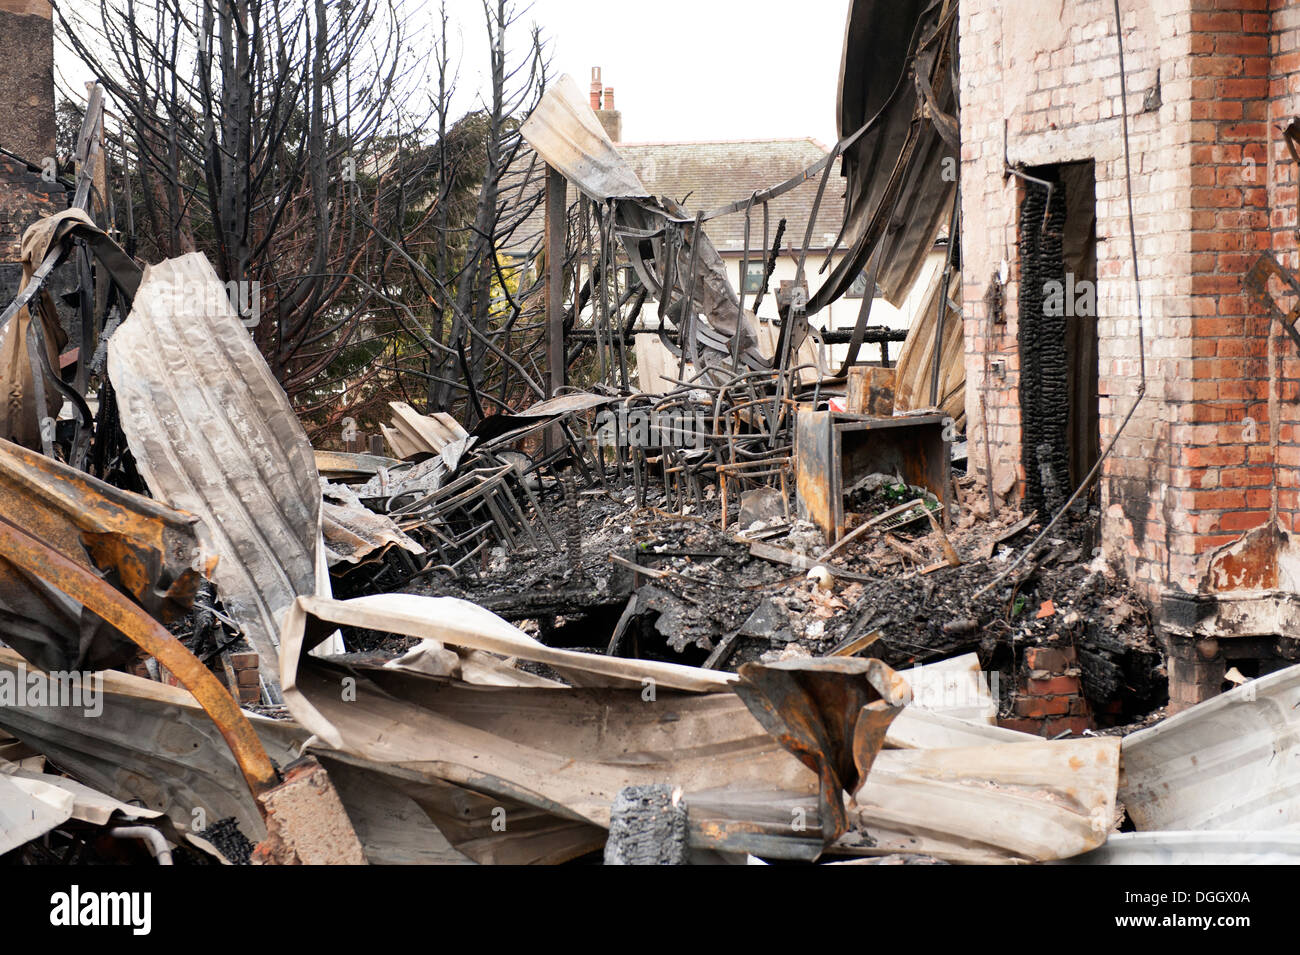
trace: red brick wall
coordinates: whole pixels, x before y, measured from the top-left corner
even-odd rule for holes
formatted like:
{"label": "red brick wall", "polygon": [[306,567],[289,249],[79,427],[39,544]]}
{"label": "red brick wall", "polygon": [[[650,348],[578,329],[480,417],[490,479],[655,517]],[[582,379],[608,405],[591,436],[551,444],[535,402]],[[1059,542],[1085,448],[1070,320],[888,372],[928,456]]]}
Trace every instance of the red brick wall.
{"label": "red brick wall", "polygon": [[[1276,127],[1286,127],[1300,112],[1300,5],[1275,0],[1272,4],[1268,112],[1269,139],[1267,175],[1270,241],[1274,254],[1282,265],[1293,269],[1300,268],[1296,232],[1300,225],[1297,216],[1297,169]],[[1291,532],[1300,528],[1300,409],[1296,406],[1300,393],[1300,354],[1290,339],[1273,328],[1269,357],[1271,374],[1280,380],[1272,400],[1276,425],[1270,436],[1276,447],[1276,490],[1280,525]]]}
{"label": "red brick wall", "polygon": [[[1122,0],[1134,200],[1146,343],[1147,394],[1105,467],[1101,488],[1104,554],[1149,594],[1202,588],[1209,552],[1267,521],[1278,507],[1288,528],[1297,521],[1296,481],[1300,356],[1243,293],[1242,278],[1262,251],[1295,249],[1295,169],[1271,126],[1300,111],[1300,8],[1268,0]],[[964,0],[961,10],[964,272],[970,434],[977,445],[984,440],[978,402],[987,398],[993,456],[1020,470],[1016,341],[1018,181],[1003,179],[1003,119],[1007,120],[1009,159],[1031,166],[1094,159],[1097,182],[1099,384],[1102,447],[1108,444],[1138,389],[1138,348],[1125,189],[1114,12],[1111,0],[1064,0],[1059,19],[1031,0]],[[983,299],[989,279],[1003,258],[1011,265],[1004,325],[988,330]],[[1008,377],[981,387],[988,357],[1004,358]],[[1159,73],[1159,105],[1145,108]],[[970,461],[983,464],[983,450],[976,447]]]}

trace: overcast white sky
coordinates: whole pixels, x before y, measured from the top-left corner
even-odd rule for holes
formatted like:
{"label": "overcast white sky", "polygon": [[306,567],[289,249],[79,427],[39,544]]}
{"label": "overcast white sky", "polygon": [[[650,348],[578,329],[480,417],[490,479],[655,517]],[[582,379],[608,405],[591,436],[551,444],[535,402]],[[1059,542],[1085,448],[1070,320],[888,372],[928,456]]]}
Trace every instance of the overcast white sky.
{"label": "overcast white sky", "polygon": [[[584,92],[589,88],[591,66],[601,66],[603,85],[614,87],[616,107],[621,111],[625,142],[761,138],[812,137],[829,147],[836,139],[835,99],[848,0],[648,0],[639,4],[622,0],[534,0],[525,19],[536,20],[552,43],[552,67],[556,74],[569,72]],[[481,85],[485,46],[481,0],[449,0],[449,14],[460,22],[460,38],[467,48],[461,74],[463,93]]]}
{"label": "overcast white sky", "polygon": [[[610,0],[531,0],[515,0],[518,7],[527,9],[509,45],[519,51],[527,41],[529,22],[538,22],[549,41],[553,74],[570,73],[583,91],[589,88],[591,66],[601,66],[603,86],[614,86],[617,109],[621,110],[625,142],[812,137],[829,147],[836,139],[835,99],[848,0]],[[461,47],[457,108],[462,112],[477,108],[487,60],[482,0],[448,0],[453,49]],[[55,51],[61,88],[79,93],[89,74],[60,44]],[[424,19],[421,40],[432,45],[438,0],[424,0],[413,20]]]}

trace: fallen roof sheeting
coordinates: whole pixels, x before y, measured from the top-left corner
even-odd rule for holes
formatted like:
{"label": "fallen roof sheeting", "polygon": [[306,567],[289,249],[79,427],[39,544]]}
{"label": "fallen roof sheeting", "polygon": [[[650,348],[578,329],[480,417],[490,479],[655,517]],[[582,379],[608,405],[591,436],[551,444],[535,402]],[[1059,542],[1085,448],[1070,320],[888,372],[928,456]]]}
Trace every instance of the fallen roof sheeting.
{"label": "fallen roof sheeting", "polygon": [[391,450],[398,458],[409,458],[419,454],[439,454],[446,447],[467,437],[469,432],[449,414],[441,411],[432,415],[420,415],[407,402],[393,401],[388,403],[393,412],[391,427],[379,424]]}
{"label": "fallen roof sheeting", "polygon": [[330,481],[353,482],[361,482],[379,473],[380,469],[389,469],[404,465],[402,460],[376,455],[315,449],[314,458],[320,476]]}
{"label": "fallen roof sheeting", "polygon": [[1300,664],[1263,676],[1177,714],[1152,727],[1127,736],[1123,742],[1124,779],[1119,796],[1138,830],[1248,830],[1265,831],[1300,830],[1300,668]]}
{"label": "fallen roof sheeting", "polygon": [[1059,860],[1062,865],[1300,865],[1300,833],[1245,831],[1170,831],[1166,832],[1129,832],[1113,834],[1104,846],[1067,860]]}
{"label": "fallen roof sheeting", "polygon": [[[649,701],[640,689],[496,687],[466,686],[437,678],[378,668],[341,668],[314,659],[299,670],[285,697],[296,716],[308,704],[300,719],[309,728],[324,726],[339,752],[378,766],[417,772],[432,791],[421,799],[449,806],[449,794],[464,788],[496,799],[509,798],[550,816],[580,824],[574,854],[590,846],[590,826],[607,827],[611,803],[623,787],[671,780],[684,789],[697,839],[730,842],[788,857],[816,858],[823,846],[818,806],[818,779],[759,726],[742,703],[730,694],[685,694],[660,688]],[[807,814],[807,830],[792,833],[790,824],[798,809]],[[355,679],[355,699],[346,700],[340,689],[348,677]],[[472,849],[447,832],[456,847],[470,855]]]}
{"label": "fallen roof sheeting", "polygon": [[[228,744],[189,691],[116,671],[104,671],[101,695],[93,708],[70,706],[0,706],[0,726],[90,787],[116,799],[167,815],[180,832],[194,832],[196,823],[210,824],[233,815],[247,837],[256,842],[265,836],[264,826]],[[283,766],[292,761],[306,735],[291,721],[276,721],[248,713],[248,718],[271,758]],[[24,671],[20,656],[0,647],[0,673],[11,679]],[[27,670],[27,681],[46,678]]]}
{"label": "fallen roof sheeting", "polygon": [[416,555],[423,555],[426,551],[420,544],[405,534],[389,516],[371,511],[361,503],[356,493],[346,485],[332,484],[322,481],[323,508],[322,519],[327,559],[331,566],[343,563],[355,564],[377,551],[396,546]]}
{"label": "fallen roof sheeting", "polygon": [[122,427],[139,470],[155,497],[201,517],[212,549],[221,557],[213,575],[226,609],[259,652],[263,679],[275,700],[278,677],[277,650],[280,619],[297,595],[330,592],[321,531],[321,497],[313,450],[287,398],[228,299],[223,285],[202,253],[193,253],[148,267],[129,316],[108,342],[108,371],[116,393]]}
{"label": "fallen roof sheeting", "polygon": [[[695,313],[705,315],[712,331],[691,320],[688,358],[698,369],[709,363],[731,362],[731,340],[740,332],[739,356],[748,367],[759,369],[772,367],[759,349],[758,324],[748,309],[738,322],[741,304],[723,261],[703,229],[689,225],[693,217],[670,200],[658,201],[651,197],[607,135],[574,80],[566,74],[546,90],[537,107],[521,126],[521,133],[547,164],[563,173],[586,196],[599,204],[612,203],[616,232],[632,265],[644,285],[678,326],[682,322],[686,295],[682,277],[689,273],[693,254],[698,273],[690,294]],[[664,253],[665,232],[670,222],[684,227],[673,256]],[[665,290],[665,263],[671,259],[672,286]],[[674,302],[674,288],[681,293]]]}
{"label": "fallen roof sheeting", "polygon": [[[157,619],[170,622],[186,612],[192,603],[202,570],[211,570],[211,564],[196,563],[199,557],[198,519],[143,496],[124,491],[45,456],[0,439],[0,520],[44,543],[74,563],[103,576]],[[84,614],[81,605],[54,586],[0,557],[0,637],[36,666],[53,671],[93,670],[120,665],[138,656],[136,643],[97,616]]]}
{"label": "fallen roof sheeting", "polygon": [[650,196],[629,163],[620,155],[571,76],[564,74],[553,83],[520,128],[520,132],[547,164],[558,170],[588,196],[600,200]]}
{"label": "fallen roof sheeting", "polygon": [[175,845],[189,844],[225,863],[225,859],[212,843],[187,829],[178,829],[168,817],[157,811],[123,802],[67,777],[28,769],[0,758],[0,855],[48,832],[71,820],[102,827],[142,821],[159,830]]}
{"label": "fallen roof sheeting", "polygon": [[896,853],[923,854],[953,862],[983,864],[1045,861],[1070,857],[1102,845],[1115,824],[1120,751],[1118,738],[1023,742],[950,749],[885,750],[880,753],[851,810],[859,840],[851,834],[839,844],[850,851],[873,855]]}
{"label": "fallen roof sheeting", "polygon": [[846,183],[845,232],[852,246],[807,303],[809,316],[846,293],[879,248],[881,257],[875,282],[887,300],[901,306],[951,209],[957,176],[945,174],[945,160],[954,164],[960,159],[955,118],[957,106],[954,84],[956,2],[929,0],[853,0],[846,23],[838,98],[840,136],[848,137],[870,122],[875,124],[846,149],[841,163]]}
{"label": "fallen roof sheeting", "polygon": [[[949,749],[1003,743],[1020,743],[1041,741],[1041,737],[991,724],[970,721],[910,704],[891,725],[886,738],[886,746],[899,749]],[[906,679],[907,673],[899,673]]]}
{"label": "fallen roof sheeting", "polygon": [[[460,598],[395,593],[365,596],[347,600],[300,597],[286,618],[284,628],[283,675],[286,700],[290,699],[291,682],[303,652],[315,644],[308,641],[319,635],[319,623],[350,626],[435,640],[445,644],[490,652],[549,665],[566,678],[583,679],[586,685],[642,688],[647,682],[661,688],[698,692],[725,691],[740,680],[737,675],[671,663],[620,658],[548,647],[484,608]],[[303,715],[294,713],[311,731],[332,742],[341,741],[328,725],[311,719],[309,704]],[[308,617],[317,622],[311,637],[306,636]],[[307,703],[299,697],[299,706]]]}
{"label": "fallen roof sheeting", "polygon": [[74,797],[71,793],[59,788],[25,779],[13,779],[6,773],[4,764],[0,764],[0,856],[28,842],[43,835],[70,819],[73,815]]}
{"label": "fallen roof sheeting", "polygon": [[[842,827],[841,790],[860,786],[904,697],[905,684],[877,660],[812,660],[769,668],[749,663],[741,677],[683,666],[547,648],[477,605],[455,599],[393,594],[340,601],[301,597],[286,619],[282,642],[285,698],[295,716],[326,747],[416,785],[423,803],[443,810],[460,789],[519,803],[533,811],[539,857],[514,861],[556,861],[592,848],[594,827],[608,827],[611,804],[623,787],[669,781],[681,787],[689,805],[694,846],[789,858],[814,859]],[[425,638],[446,645],[544,662],[587,687],[473,686],[411,669],[357,665],[348,670],[302,653],[340,624]],[[457,849],[472,855],[479,849],[444,825]],[[350,677],[351,700],[339,688]]]}
{"label": "fallen roof sheeting", "polygon": [[951,418],[958,433],[964,432],[966,425],[965,396],[966,380],[963,320],[959,309],[962,293],[960,272],[954,272],[949,291],[950,300],[959,306],[946,309],[939,359],[940,369],[937,405],[932,405],[930,399],[935,347],[935,337],[942,272],[941,268],[936,270],[925,303],[910,325],[896,364],[894,391],[896,412],[910,411],[935,407]]}
{"label": "fallen roof sheeting", "polygon": [[977,654],[971,652],[935,662],[897,671],[909,683],[912,693],[911,703],[914,707],[973,722],[992,726],[996,722],[997,704]]}
{"label": "fallen roof sheeting", "polygon": [[[245,836],[255,843],[266,837],[265,826],[224,740],[192,695],[184,689],[108,670],[95,714],[73,707],[0,707],[0,726],[93,787],[60,777],[52,781],[69,795],[55,798],[53,821],[66,802],[75,817],[100,824],[106,809],[125,805],[134,815],[152,820],[174,843],[183,840],[212,855],[220,855],[202,835],[205,827],[232,816]],[[327,767],[371,862],[400,864],[466,862],[409,796],[385,776],[364,765],[342,767],[332,758]],[[282,767],[294,761],[308,736],[294,721],[246,714],[269,755]],[[5,774],[49,778],[0,763],[0,815],[8,801]],[[0,677],[21,672],[22,661],[11,651],[0,647]],[[483,828],[491,833],[490,808],[483,819]],[[447,803],[453,814],[464,799]],[[7,825],[0,821],[0,841]]]}

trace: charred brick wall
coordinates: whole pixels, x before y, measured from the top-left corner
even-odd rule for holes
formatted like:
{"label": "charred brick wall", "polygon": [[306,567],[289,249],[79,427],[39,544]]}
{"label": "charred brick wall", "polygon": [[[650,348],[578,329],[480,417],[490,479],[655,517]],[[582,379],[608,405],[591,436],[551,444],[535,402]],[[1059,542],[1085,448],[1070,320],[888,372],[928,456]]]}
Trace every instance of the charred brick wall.
{"label": "charred brick wall", "polygon": [[[1296,169],[1277,130],[1300,112],[1300,6],[1267,0],[1121,0],[1136,231],[1146,340],[1146,395],[1106,464],[1101,482],[1102,550],[1147,596],[1204,590],[1212,554],[1278,515],[1282,527],[1293,530],[1300,515],[1300,354],[1243,291],[1243,278],[1260,254],[1269,249],[1296,268]],[[1019,309],[1022,286],[1019,217],[1027,185],[1004,171],[1003,156],[1029,167],[1092,159],[1096,169],[1098,373],[1102,447],[1109,443],[1139,389],[1138,341],[1125,186],[1119,67],[1112,0],[1065,0],[1044,17],[1040,0],[963,0],[961,11],[962,172],[968,417],[974,467],[984,464],[982,441],[990,442],[996,487],[999,469],[1014,473],[1019,494],[1026,492],[1022,426]],[[985,295],[1005,260],[1010,278],[1002,292],[1005,324],[991,322]]]}
{"label": "charred brick wall", "polygon": [[19,265],[21,236],[24,230],[34,222],[67,207],[67,194],[62,184],[43,180],[39,170],[0,154],[0,302],[7,303],[17,292],[21,270]]}

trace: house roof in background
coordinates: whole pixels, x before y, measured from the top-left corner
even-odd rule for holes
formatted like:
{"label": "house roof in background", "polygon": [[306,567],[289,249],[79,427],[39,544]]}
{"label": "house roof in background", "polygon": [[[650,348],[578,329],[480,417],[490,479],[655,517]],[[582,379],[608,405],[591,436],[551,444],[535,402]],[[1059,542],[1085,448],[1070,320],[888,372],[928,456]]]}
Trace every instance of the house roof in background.
{"label": "house roof in background", "polygon": [[[706,211],[746,199],[752,193],[784,182],[825,156],[828,150],[811,138],[698,142],[618,143],[614,145],[653,195],[666,196],[682,204],[688,212]],[[782,217],[788,220],[782,247],[800,249],[820,182],[820,173],[769,203],[770,242]],[[834,240],[843,220],[844,186],[838,158],[834,161],[809,244],[811,250],[826,250]],[[743,250],[744,216],[742,212],[713,219],[704,226],[719,253],[735,255]],[[542,210],[536,208],[503,251],[519,253],[535,251],[541,242]],[[750,253],[755,259],[761,254],[763,243],[762,206],[756,203],[751,216]],[[538,157],[526,146],[512,166],[523,171]],[[577,201],[577,190],[570,182],[568,202]]]}
{"label": "house roof in background", "polygon": [[[689,212],[714,209],[748,197],[751,193],[783,182],[824,157],[828,151],[812,138],[729,141],[641,143],[615,144],[650,192],[679,201]],[[819,184],[821,174],[769,202],[770,229],[773,237],[780,218],[788,219],[783,246],[801,248]],[[843,220],[844,182],[836,159],[816,219],[809,247],[823,250],[832,244]],[[705,227],[719,253],[739,253],[743,247],[744,213],[737,213],[708,221]],[[758,252],[762,245],[762,208],[756,204],[751,216],[750,253]]]}

